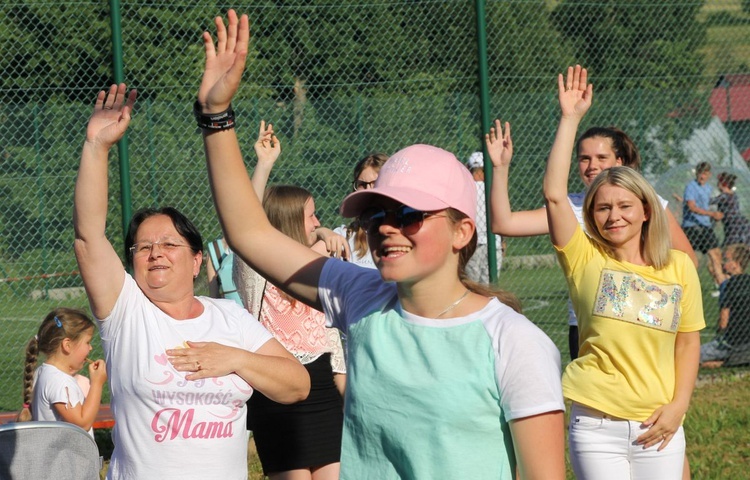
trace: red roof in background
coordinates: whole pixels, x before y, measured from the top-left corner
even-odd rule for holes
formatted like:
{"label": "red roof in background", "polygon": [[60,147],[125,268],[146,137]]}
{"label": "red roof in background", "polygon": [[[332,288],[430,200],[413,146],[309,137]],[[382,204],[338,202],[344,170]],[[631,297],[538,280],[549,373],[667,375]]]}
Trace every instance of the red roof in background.
{"label": "red roof in background", "polygon": [[750,148],[749,148],[742,152],[742,156],[745,161],[750,162]]}
{"label": "red roof in background", "polygon": [[[712,110],[712,114],[718,117],[722,122],[735,121],[750,120],[750,74],[731,74],[721,76],[715,87],[712,91],[709,100]],[[748,157],[745,156],[746,151],[743,155],[747,161]]]}

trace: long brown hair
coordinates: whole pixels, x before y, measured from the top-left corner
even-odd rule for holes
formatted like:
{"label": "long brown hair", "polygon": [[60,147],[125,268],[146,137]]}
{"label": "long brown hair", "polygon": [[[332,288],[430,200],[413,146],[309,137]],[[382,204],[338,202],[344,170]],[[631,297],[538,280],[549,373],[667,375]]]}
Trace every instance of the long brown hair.
{"label": "long brown hair", "polygon": [[[272,185],[265,190],[263,202],[263,208],[271,224],[278,230],[299,243],[309,247],[307,234],[304,227],[305,220],[304,213],[304,207],[307,201],[313,198],[311,193],[306,189],[292,185]],[[280,288],[279,293],[294,306],[297,300],[283,292]]]}
{"label": "long brown hair", "polygon": [[312,198],[312,194],[306,189],[291,185],[274,185],[266,189],[263,201],[263,208],[271,224],[278,230],[298,242],[309,247],[307,235],[304,229],[304,207],[307,201]]}
{"label": "long brown hair", "polygon": [[[479,283],[470,279],[466,273],[466,266],[476,250],[478,239],[477,233],[475,231],[469,243],[460,250],[459,254],[458,275],[461,282],[467,289],[474,293],[488,297],[496,297],[502,303],[510,307],[518,313],[522,313],[522,306],[520,301],[513,293],[492,285]],[[466,215],[452,208],[447,208],[446,213],[449,220],[454,224],[467,217]]]}
{"label": "long brown hair", "polygon": [[85,313],[79,310],[61,307],[50,312],[45,318],[39,328],[37,335],[29,340],[26,347],[26,354],[23,381],[23,406],[17,417],[18,422],[28,421],[32,419],[30,408],[33,398],[33,380],[40,352],[48,357],[56,353],[59,349],[64,339],[67,338],[74,342],[78,341],[85,333],[95,330],[96,325]]}

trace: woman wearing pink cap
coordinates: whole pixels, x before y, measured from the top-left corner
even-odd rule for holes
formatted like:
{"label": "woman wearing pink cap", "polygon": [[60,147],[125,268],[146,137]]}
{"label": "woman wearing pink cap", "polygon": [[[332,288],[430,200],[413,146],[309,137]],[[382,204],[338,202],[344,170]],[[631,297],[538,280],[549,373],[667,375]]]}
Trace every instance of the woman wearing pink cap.
{"label": "woman wearing pink cap", "polygon": [[[269,224],[247,177],[233,123],[222,129],[203,128],[211,185],[222,225],[233,250],[263,276],[303,302],[324,311],[332,323],[348,333],[349,364],[341,463],[341,479],[452,478],[524,478],[564,479],[563,403],[561,394],[559,353],[548,337],[519,313],[515,297],[466,280],[463,270],[475,247],[476,189],[468,170],[449,152],[427,145],[413,145],[394,154],[382,168],[373,188],[350,194],[342,203],[343,216],[357,216],[367,233],[369,247],[378,270],[369,270],[321,256],[282,235]],[[198,95],[198,120],[222,116],[240,83],[249,41],[249,21],[230,10],[228,30],[217,17],[218,49],[205,32],[206,68]],[[189,369],[201,358],[189,359],[200,352],[185,352],[184,368]]]}

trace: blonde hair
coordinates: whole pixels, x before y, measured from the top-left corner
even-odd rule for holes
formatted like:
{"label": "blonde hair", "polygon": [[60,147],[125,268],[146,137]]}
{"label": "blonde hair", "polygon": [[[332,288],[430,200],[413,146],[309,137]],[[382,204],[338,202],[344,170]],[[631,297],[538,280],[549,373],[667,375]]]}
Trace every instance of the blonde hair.
{"label": "blonde hair", "polygon": [[593,218],[594,199],[600,187],[606,184],[622,188],[634,194],[642,203],[648,218],[643,224],[641,235],[641,245],[642,253],[646,262],[657,270],[666,267],[671,261],[670,249],[671,245],[667,216],[654,189],[645,179],[642,175],[632,168],[621,166],[617,166],[606,170],[597,176],[586,192],[583,207],[584,221],[588,235],[611,256],[616,258],[611,245],[600,233]]}
{"label": "blonde hair", "polygon": [[26,354],[23,381],[23,407],[16,418],[18,422],[28,421],[32,419],[30,408],[33,397],[33,378],[40,352],[48,357],[56,353],[59,349],[64,339],[67,338],[74,342],[78,341],[85,333],[95,330],[96,325],[85,313],[79,310],[67,308],[57,308],[49,313],[45,318],[39,328],[37,335],[29,340],[26,347]]}
{"label": "blonde hair", "polygon": [[[511,292],[504,290],[492,285],[484,284],[471,280],[466,273],[466,266],[476,250],[478,239],[476,230],[468,244],[461,249],[459,253],[458,273],[459,279],[464,286],[473,293],[488,297],[496,297],[502,303],[508,306],[518,313],[522,313],[521,301]],[[447,208],[446,214],[450,222],[454,224],[458,223],[462,218],[469,218],[464,213],[452,208]]]}

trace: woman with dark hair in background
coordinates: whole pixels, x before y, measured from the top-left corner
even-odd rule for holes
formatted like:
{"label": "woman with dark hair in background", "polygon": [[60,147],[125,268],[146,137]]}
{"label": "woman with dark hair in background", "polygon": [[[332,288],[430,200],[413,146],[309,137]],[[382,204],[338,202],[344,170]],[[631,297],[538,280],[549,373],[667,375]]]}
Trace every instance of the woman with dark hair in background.
{"label": "woman with dark hair in background", "polygon": [[[348,226],[343,225],[335,229],[334,232],[347,238],[351,254],[349,261],[355,264],[368,268],[376,268],[369,250],[367,243],[366,231],[360,227],[358,219],[354,219]],[[388,160],[388,156],[382,153],[374,153],[366,156],[359,161],[355,166],[353,172],[352,191],[359,191],[373,188],[382,166]]]}

